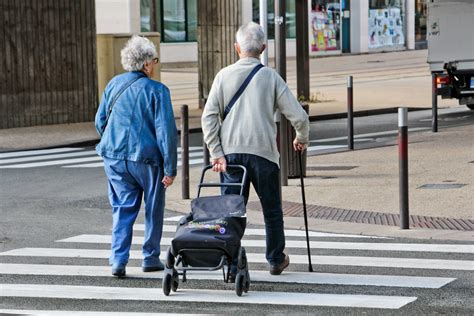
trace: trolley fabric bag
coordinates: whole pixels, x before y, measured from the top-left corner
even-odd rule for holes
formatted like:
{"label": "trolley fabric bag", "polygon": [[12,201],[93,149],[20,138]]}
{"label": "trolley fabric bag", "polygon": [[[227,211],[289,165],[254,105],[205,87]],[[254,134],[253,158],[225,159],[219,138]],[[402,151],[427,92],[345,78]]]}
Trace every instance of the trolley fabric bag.
{"label": "trolley fabric bag", "polygon": [[244,197],[241,195],[223,195],[219,196],[198,197],[191,202],[191,213],[179,223],[172,244],[173,253],[178,254],[181,250],[190,249],[200,249],[200,253],[195,253],[191,256],[187,255],[183,252],[186,262],[191,266],[201,266],[218,265],[222,255],[214,250],[220,250],[231,257],[235,257],[240,247],[240,242],[246,227],[246,211]]}

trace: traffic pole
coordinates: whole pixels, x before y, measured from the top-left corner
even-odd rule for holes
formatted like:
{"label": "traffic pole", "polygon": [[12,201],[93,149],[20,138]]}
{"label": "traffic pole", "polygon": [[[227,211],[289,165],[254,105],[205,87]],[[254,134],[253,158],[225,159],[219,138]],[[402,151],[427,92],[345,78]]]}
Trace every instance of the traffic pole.
{"label": "traffic pole", "polygon": [[353,78],[352,76],[348,76],[347,81],[347,118],[348,140],[348,149],[350,150],[354,150],[354,136],[353,115]]}
{"label": "traffic pole", "polygon": [[182,105],[181,108],[181,160],[182,182],[182,199],[189,199],[189,113],[187,105]]}
{"label": "traffic pole", "polygon": [[437,131],[438,133],[438,111],[437,106],[438,108],[437,87],[437,75],[436,73],[432,73],[432,132],[436,133]]}
{"label": "traffic pole", "polygon": [[409,198],[408,175],[408,126],[407,122],[408,118],[407,113],[407,108],[399,108],[398,113],[398,137],[399,159],[399,195],[400,217],[400,229],[409,229]]}

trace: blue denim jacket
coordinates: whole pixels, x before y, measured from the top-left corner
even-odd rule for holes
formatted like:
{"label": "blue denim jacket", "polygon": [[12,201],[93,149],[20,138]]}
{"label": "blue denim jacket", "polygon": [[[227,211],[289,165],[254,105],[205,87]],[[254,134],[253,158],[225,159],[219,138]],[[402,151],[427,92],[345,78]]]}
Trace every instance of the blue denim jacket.
{"label": "blue denim jacket", "polygon": [[[129,72],[114,77],[106,87],[95,118],[95,127],[101,138],[100,142],[96,147],[96,151],[100,156],[108,158],[142,162],[163,168],[165,176],[176,176],[177,160],[177,131],[170,96],[169,89],[161,83],[151,80],[143,72]],[[107,117],[110,105],[121,90],[136,78],[137,80],[118,97],[107,122]]]}

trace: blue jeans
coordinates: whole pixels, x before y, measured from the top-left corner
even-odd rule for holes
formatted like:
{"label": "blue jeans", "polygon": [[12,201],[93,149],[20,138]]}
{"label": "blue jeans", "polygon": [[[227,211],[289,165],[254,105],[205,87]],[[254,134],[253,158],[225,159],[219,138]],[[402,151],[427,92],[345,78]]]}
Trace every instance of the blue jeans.
{"label": "blue jeans", "polygon": [[141,162],[137,162],[104,158],[104,166],[108,181],[109,200],[112,207],[113,223],[112,234],[111,255],[108,262],[112,265],[126,265],[128,262],[132,239],[133,231],[133,226],[141,206],[142,197],[144,197],[145,207],[145,231],[143,247],[143,267],[150,267],[160,265],[160,243],[162,235],[165,195],[165,188],[161,182],[164,173],[162,168],[146,164]]}
{"label": "blue jeans", "polygon": [[[265,224],[266,236],[266,259],[272,265],[280,264],[284,259],[283,251],[285,247],[284,225],[279,186],[279,170],[278,165],[264,158],[250,154],[230,154],[225,156],[228,164],[238,164],[247,167],[248,176],[244,188],[245,203],[247,203],[249,194],[250,181],[258,195],[262,206]],[[234,168],[228,168],[226,173],[221,173],[221,181],[224,183],[233,183],[242,182],[243,170]],[[240,194],[240,187],[225,187],[221,190],[223,194]]]}

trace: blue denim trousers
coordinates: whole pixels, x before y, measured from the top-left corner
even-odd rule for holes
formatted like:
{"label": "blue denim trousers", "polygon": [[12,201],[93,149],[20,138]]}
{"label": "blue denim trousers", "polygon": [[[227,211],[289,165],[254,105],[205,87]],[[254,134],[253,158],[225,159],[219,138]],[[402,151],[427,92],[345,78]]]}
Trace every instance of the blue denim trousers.
{"label": "blue denim trousers", "polygon": [[162,235],[163,222],[165,199],[165,188],[161,182],[164,173],[162,168],[139,162],[104,158],[104,164],[105,170],[108,180],[108,194],[110,203],[112,207],[113,226],[112,231],[111,255],[108,262],[112,265],[126,265],[128,262],[132,239],[133,231],[133,225],[139,212],[143,196],[145,204],[145,228],[144,241],[142,250],[144,259],[143,264],[144,267],[156,266],[160,261],[160,243]]}
{"label": "blue denim trousers", "polygon": [[[278,165],[264,158],[250,154],[230,154],[225,156],[228,164],[236,164],[246,166],[248,176],[244,188],[245,204],[248,200],[250,184],[251,182],[259,198],[262,206],[264,218],[266,234],[266,259],[272,265],[280,264],[284,259],[283,251],[285,247],[284,225],[279,186],[279,169]],[[221,173],[221,181],[224,183],[235,183],[242,182],[243,170],[235,168],[228,168],[226,173]],[[223,194],[240,194],[240,187],[225,187],[221,189]]]}

